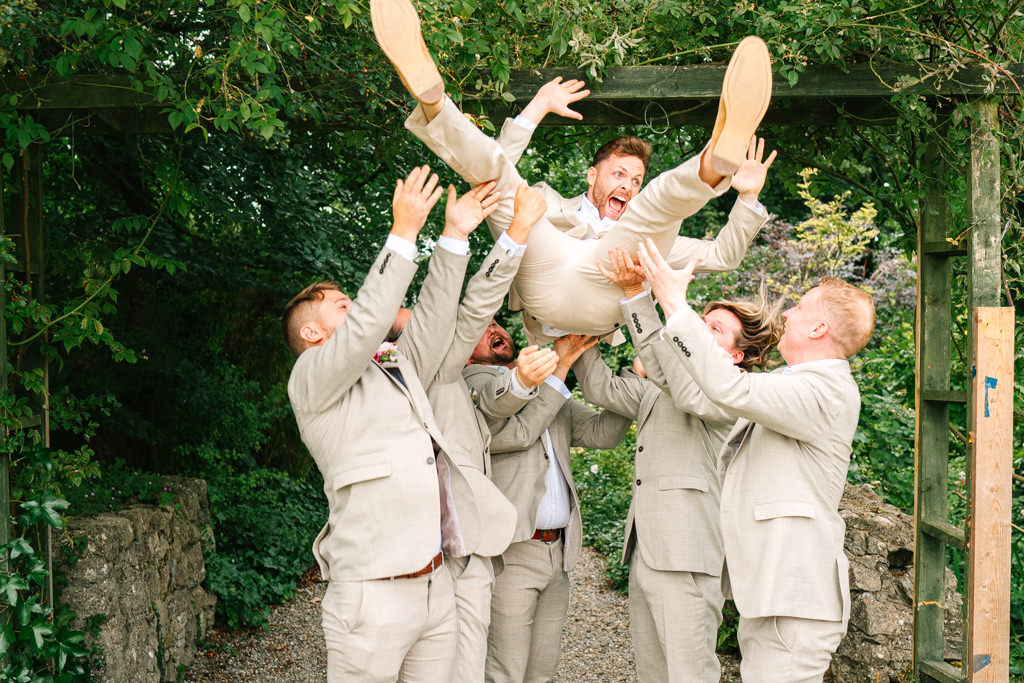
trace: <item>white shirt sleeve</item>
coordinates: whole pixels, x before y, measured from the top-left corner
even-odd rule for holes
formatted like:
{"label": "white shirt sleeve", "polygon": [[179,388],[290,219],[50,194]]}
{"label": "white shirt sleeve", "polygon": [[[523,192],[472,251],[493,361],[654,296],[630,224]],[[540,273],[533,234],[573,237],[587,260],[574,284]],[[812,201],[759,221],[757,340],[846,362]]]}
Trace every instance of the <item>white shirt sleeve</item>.
{"label": "white shirt sleeve", "polygon": [[571,399],[571,394],[564,382],[560,379],[552,375],[545,379],[545,383],[553,388],[560,393],[567,399]]}
{"label": "white shirt sleeve", "polygon": [[537,124],[527,119],[521,115],[517,115],[513,120],[513,123],[531,132],[535,131],[537,127]]}
{"label": "white shirt sleeve", "polygon": [[737,197],[737,201],[753,211],[759,215],[764,216],[767,214],[766,210],[762,203],[758,201],[753,205]]}
{"label": "white shirt sleeve", "polygon": [[414,261],[417,251],[416,245],[408,240],[392,233],[388,235],[384,246],[391,249],[403,257],[410,261]]}
{"label": "white shirt sleeve", "polygon": [[525,252],[526,244],[519,244],[507,236],[507,231],[503,231],[496,241],[498,245],[505,249],[506,253],[511,256],[517,256]]}
{"label": "white shirt sleeve", "polygon": [[437,239],[437,245],[449,252],[458,255],[469,255],[469,241],[460,240],[442,235]]}

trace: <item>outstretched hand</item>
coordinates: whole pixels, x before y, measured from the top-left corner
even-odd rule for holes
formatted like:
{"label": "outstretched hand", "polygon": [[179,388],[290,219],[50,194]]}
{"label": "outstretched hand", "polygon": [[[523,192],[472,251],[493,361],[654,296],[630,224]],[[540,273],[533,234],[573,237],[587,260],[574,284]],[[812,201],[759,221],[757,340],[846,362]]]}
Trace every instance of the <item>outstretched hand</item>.
{"label": "outstretched hand", "polygon": [[518,379],[525,388],[530,389],[544,382],[555,370],[558,364],[558,356],[552,349],[540,348],[536,345],[531,345],[521,350],[516,360],[516,371]]}
{"label": "outstretched hand", "polygon": [[625,298],[629,299],[644,291],[643,283],[645,278],[642,268],[634,262],[629,252],[619,245],[608,251],[609,263],[608,268],[601,262],[597,262],[597,268],[604,276],[623,290]]}
{"label": "outstretched hand", "polygon": [[475,187],[460,198],[457,197],[454,186],[449,185],[445,211],[446,222],[442,235],[463,241],[467,240],[470,233],[488,216],[494,211],[501,193],[495,189],[496,182],[490,181]]}
{"label": "outstretched hand", "polygon": [[508,236],[518,244],[525,244],[532,226],[547,212],[547,204],[541,192],[523,182],[517,189],[514,206],[514,216],[507,231]]}
{"label": "outstretched hand", "polygon": [[430,212],[442,194],[442,189],[437,186],[439,176],[430,173],[430,166],[424,165],[413,169],[404,181],[400,179],[397,181],[393,199],[393,225],[391,233],[414,243]]}
{"label": "outstretched hand", "polygon": [[686,305],[686,296],[688,284],[694,279],[694,270],[702,259],[696,259],[692,261],[684,268],[680,270],[673,270],[659,252],[652,239],[648,238],[645,243],[639,244],[639,260],[654,293],[662,307],[667,318]]}
{"label": "outstretched hand", "polygon": [[579,120],[583,118],[581,114],[569,108],[569,105],[590,95],[590,89],[582,90],[585,84],[582,80],[572,79],[562,82],[562,77],[557,77],[542,86],[534,97],[522,111],[520,115],[538,125],[547,113],[554,113],[564,117]]}
{"label": "outstretched hand", "polygon": [[731,186],[738,191],[741,199],[750,204],[756,203],[759,194],[765,184],[767,172],[777,156],[777,151],[773,149],[767,159],[763,161],[765,143],[764,139],[753,136],[749,142],[747,157],[733,176]]}
{"label": "outstretched hand", "polygon": [[598,337],[569,334],[556,339],[553,343],[553,347],[559,358],[558,365],[555,374],[564,381],[570,368],[583,353],[598,343]]}

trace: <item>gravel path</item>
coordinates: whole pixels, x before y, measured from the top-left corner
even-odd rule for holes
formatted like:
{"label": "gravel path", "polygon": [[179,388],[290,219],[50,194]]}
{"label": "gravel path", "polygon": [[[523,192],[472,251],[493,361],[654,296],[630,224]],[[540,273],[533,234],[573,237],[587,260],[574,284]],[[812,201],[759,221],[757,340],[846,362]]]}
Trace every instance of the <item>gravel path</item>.
{"label": "gravel path", "polygon": [[[319,604],[326,586],[325,582],[310,579],[303,582],[295,599],[274,609],[267,628],[236,631],[216,629],[185,674],[185,683],[229,682],[266,683],[293,683],[325,680],[326,654],[321,628]],[[603,558],[585,547],[572,577],[572,600],[563,633],[561,664],[554,680],[558,683],[612,683],[637,681],[628,628],[628,612],[626,595],[606,588],[603,571]],[[723,681],[738,681],[738,660],[723,656]]]}

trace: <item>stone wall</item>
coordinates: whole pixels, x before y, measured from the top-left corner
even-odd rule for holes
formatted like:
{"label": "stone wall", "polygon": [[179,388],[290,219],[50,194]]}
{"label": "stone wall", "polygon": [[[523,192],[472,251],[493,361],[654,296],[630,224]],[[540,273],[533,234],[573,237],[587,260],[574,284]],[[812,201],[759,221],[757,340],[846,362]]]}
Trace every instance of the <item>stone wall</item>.
{"label": "stone wall", "polygon": [[[912,662],[914,525],[913,517],[882,501],[868,484],[856,486],[848,485],[840,504],[840,512],[847,524],[845,547],[850,562],[851,616],[847,634],[833,658],[831,670],[835,682],[861,682],[884,683],[906,680]],[[961,656],[962,620],[961,613],[962,597],[956,590],[956,576],[947,568],[945,606],[946,660],[959,660]]]}
{"label": "stone wall", "polygon": [[177,681],[179,669],[190,665],[196,652],[196,640],[204,637],[212,627],[216,597],[201,585],[205,578],[204,549],[214,548],[205,480],[168,477],[163,478],[174,497],[174,503],[166,506],[138,505],[119,511],[69,519],[68,532],[81,548],[79,557],[72,567],[63,556],[57,560],[68,581],[59,598],[79,616],[73,626],[83,630],[86,619],[102,613],[106,617],[97,636],[90,641],[102,650],[102,667],[93,674],[103,683]]}

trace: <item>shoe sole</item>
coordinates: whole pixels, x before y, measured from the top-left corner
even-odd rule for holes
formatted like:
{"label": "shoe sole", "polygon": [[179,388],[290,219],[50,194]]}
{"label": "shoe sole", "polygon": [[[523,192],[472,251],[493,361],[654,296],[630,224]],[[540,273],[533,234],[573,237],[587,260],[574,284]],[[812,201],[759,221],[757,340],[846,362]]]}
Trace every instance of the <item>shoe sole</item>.
{"label": "shoe sole", "polygon": [[769,52],[764,42],[755,36],[749,36],[740,42],[731,58],[723,82],[721,102],[726,114],[722,130],[713,149],[711,162],[715,171],[723,175],[730,175],[736,172],[746,158],[750,140],[767,110],[772,91],[772,74]]}
{"label": "shoe sole", "polygon": [[370,4],[372,25],[377,42],[394,67],[408,90],[421,102],[432,103],[439,101],[444,95],[444,87],[439,72],[426,47],[421,34],[419,16],[409,0],[371,0]]}

